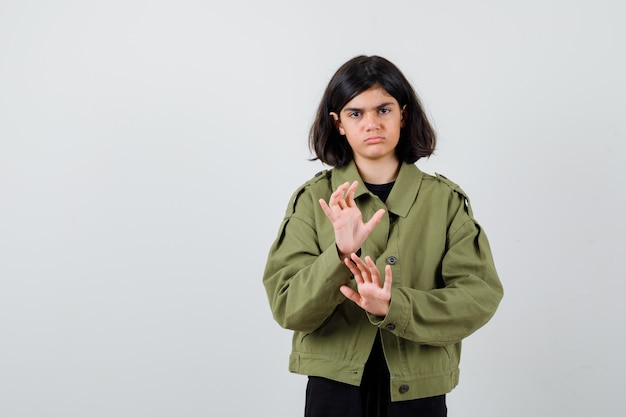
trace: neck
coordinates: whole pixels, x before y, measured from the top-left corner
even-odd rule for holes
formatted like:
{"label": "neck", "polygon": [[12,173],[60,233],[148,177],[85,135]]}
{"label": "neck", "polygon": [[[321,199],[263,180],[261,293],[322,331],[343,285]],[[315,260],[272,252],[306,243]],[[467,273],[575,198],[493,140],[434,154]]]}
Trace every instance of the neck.
{"label": "neck", "polygon": [[372,184],[384,184],[392,182],[396,180],[400,167],[400,162],[394,158],[386,161],[358,160],[355,159],[356,166],[363,181]]}

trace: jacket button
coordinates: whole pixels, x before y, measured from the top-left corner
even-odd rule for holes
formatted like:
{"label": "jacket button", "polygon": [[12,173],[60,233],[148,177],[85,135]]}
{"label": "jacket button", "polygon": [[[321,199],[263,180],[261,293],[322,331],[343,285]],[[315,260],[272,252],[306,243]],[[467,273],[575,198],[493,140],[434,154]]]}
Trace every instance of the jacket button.
{"label": "jacket button", "polygon": [[391,323],[389,324],[387,324],[386,327],[387,329],[392,331],[395,330],[396,327],[395,324]]}
{"label": "jacket button", "polygon": [[387,259],[387,263],[391,265],[393,265],[397,263],[397,258],[394,256],[389,256]]}
{"label": "jacket button", "polygon": [[403,394],[408,392],[409,390],[409,385],[405,384],[404,384],[399,387],[399,392]]}

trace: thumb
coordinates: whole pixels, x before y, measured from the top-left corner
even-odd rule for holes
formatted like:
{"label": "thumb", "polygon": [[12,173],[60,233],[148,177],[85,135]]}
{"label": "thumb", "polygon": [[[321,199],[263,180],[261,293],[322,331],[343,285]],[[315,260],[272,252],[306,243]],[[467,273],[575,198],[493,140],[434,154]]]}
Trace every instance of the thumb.
{"label": "thumb", "polygon": [[385,213],[385,209],[379,209],[365,225],[366,229],[370,231],[372,230],[379,224],[383,217]]}

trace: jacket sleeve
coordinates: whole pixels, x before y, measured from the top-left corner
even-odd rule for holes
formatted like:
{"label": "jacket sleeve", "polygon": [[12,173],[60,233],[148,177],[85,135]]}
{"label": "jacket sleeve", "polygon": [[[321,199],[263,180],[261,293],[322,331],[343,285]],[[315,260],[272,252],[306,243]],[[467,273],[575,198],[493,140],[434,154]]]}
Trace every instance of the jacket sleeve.
{"label": "jacket sleeve", "polygon": [[443,287],[425,291],[406,287],[393,288],[390,309],[385,318],[369,316],[372,323],[391,331],[398,336],[428,345],[443,346],[459,342],[484,325],[494,314],[503,296],[503,288],[497,274],[488,240],[483,230],[474,219],[468,199],[461,189],[452,192],[449,206],[450,220],[446,240],[446,249],[441,262],[441,277]]}
{"label": "jacket sleeve", "polygon": [[[328,236],[320,242],[320,228],[316,224],[315,210],[318,203],[305,186],[295,193],[280,226],[279,233],[270,250],[264,273],[263,282],[274,319],[284,328],[309,333],[320,327],[332,314],[338,305],[346,300],[339,290],[340,286],[349,282],[350,271],[340,260],[334,241],[334,236]],[[327,220],[323,219],[318,217],[318,221]]]}

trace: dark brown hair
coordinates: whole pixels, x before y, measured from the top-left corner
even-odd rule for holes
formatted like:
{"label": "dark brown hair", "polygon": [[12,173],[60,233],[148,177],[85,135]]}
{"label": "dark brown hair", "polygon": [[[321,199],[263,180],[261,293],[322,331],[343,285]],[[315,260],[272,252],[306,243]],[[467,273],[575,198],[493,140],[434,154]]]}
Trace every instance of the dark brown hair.
{"label": "dark brown hair", "polygon": [[389,94],[397,100],[401,108],[405,106],[405,124],[401,131],[400,138],[395,150],[399,161],[413,163],[423,157],[428,157],[434,152],[436,144],[436,134],[426,116],[419,99],[412,86],[403,74],[393,63],[379,56],[357,56],[343,64],[332,77],[324,93],[317,111],[315,120],[309,132],[309,147],[316,156],[310,160],[319,160],[327,165],[338,167],[344,166],[353,159],[352,151],[345,137],[340,135],[330,112],[339,113],[345,105],[356,96],[374,86],[379,85]]}

